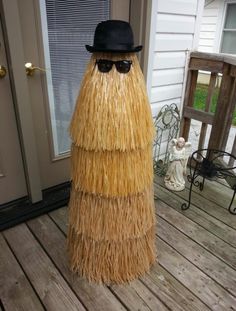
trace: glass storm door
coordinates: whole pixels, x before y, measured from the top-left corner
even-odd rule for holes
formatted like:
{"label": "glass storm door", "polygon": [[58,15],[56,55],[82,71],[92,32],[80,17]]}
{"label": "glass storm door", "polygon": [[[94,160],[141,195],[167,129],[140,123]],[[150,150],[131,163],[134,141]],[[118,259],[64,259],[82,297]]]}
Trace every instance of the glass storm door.
{"label": "glass storm door", "polygon": [[120,1],[96,0],[70,0],[66,1],[58,0],[16,0],[18,4],[24,51],[24,60],[29,74],[27,78],[32,107],[34,122],[41,183],[43,189],[68,181],[70,177],[69,156],[71,142],[68,133],[68,128],[83,74],[90,55],[85,49],[85,44],[92,44],[94,31],[98,22],[111,18],[129,20],[129,1],[125,0]]}

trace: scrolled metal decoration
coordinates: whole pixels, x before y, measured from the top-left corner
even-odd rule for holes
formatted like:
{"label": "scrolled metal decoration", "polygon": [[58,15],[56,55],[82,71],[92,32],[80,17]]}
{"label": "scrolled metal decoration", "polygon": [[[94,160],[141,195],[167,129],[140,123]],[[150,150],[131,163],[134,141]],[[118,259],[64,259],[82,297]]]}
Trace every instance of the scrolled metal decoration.
{"label": "scrolled metal decoration", "polygon": [[[158,114],[154,119],[154,124],[156,131],[156,135],[154,140],[153,149],[153,161],[154,173],[160,176],[164,176],[167,170],[169,162],[169,146],[172,139],[177,137],[179,129],[180,123],[180,113],[178,108],[176,104],[172,103],[171,105],[164,105],[161,109]],[[165,146],[164,150],[161,150],[161,146]]]}

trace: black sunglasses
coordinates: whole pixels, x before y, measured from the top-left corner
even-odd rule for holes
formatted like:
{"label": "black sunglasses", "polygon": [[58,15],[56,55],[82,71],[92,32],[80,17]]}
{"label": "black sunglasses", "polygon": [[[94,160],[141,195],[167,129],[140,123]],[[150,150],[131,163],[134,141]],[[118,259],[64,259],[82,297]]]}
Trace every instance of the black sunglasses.
{"label": "black sunglasses", "polygon": [[96,65],[98,66],[98,70],[101,72],[105,73],[109,72],[112,68],[113,64],[115,64],[116,68],[116,70],[120,73],[128,73],[130,70],[130,66],[131,68],[132,61],[128,60],[124,60],[114,61],[106,59],[99,59],[97,60],[96,61]]}

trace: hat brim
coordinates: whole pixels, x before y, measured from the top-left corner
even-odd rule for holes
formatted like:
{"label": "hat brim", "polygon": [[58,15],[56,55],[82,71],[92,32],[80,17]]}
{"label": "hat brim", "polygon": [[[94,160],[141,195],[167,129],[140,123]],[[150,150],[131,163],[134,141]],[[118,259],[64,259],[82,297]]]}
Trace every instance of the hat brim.
{"label": "hat brim", "polygon": [[134,47],[131,49],[111,49],[99,48],[95,46],[85,45],[86,48],[88,52],[92,53],[95,52],[101,52],[118,53],[125,53],[138,52],[142,50],[143,46],[141,45]]}

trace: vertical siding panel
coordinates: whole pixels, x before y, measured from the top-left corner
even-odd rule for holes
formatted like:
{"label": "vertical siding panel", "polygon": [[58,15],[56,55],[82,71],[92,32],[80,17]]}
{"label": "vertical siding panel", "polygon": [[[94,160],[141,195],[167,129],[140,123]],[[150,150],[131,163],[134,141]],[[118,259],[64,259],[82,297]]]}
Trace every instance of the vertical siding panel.
{"label": "vertical siding panel", "polygon": [[218,28],[220,23],[221,17],[221,11],[223,8],[222,4],[223,0],[216,0],[212,1],[206,1],[205,4],[203,13],[203,17],[201,22],[200,33],[200,39],[199,43],[198,50],[204,52],[216,52],[216,46],[215,42],[220,38],[216,38],[220,35],[218,33],[219,29]]}
{"label": "vertical siding panel", "polygon": [[[149,54],[147,70],[147,82],[148,92],[152,107],[153,114],[156,114],[163,105],[174,102],[180,106],[182,99],[183,87],[186,57],[186,50],[192,50],[196,45],[196,33],[200,31],[200,20],[199,16],[202,16],[204,0],[152,0],[150,27],[149,50]],[[213,40],[213,38],[203,38],[202,36],[201,40]],[[214,9],[210,14],[216,14]]]}

